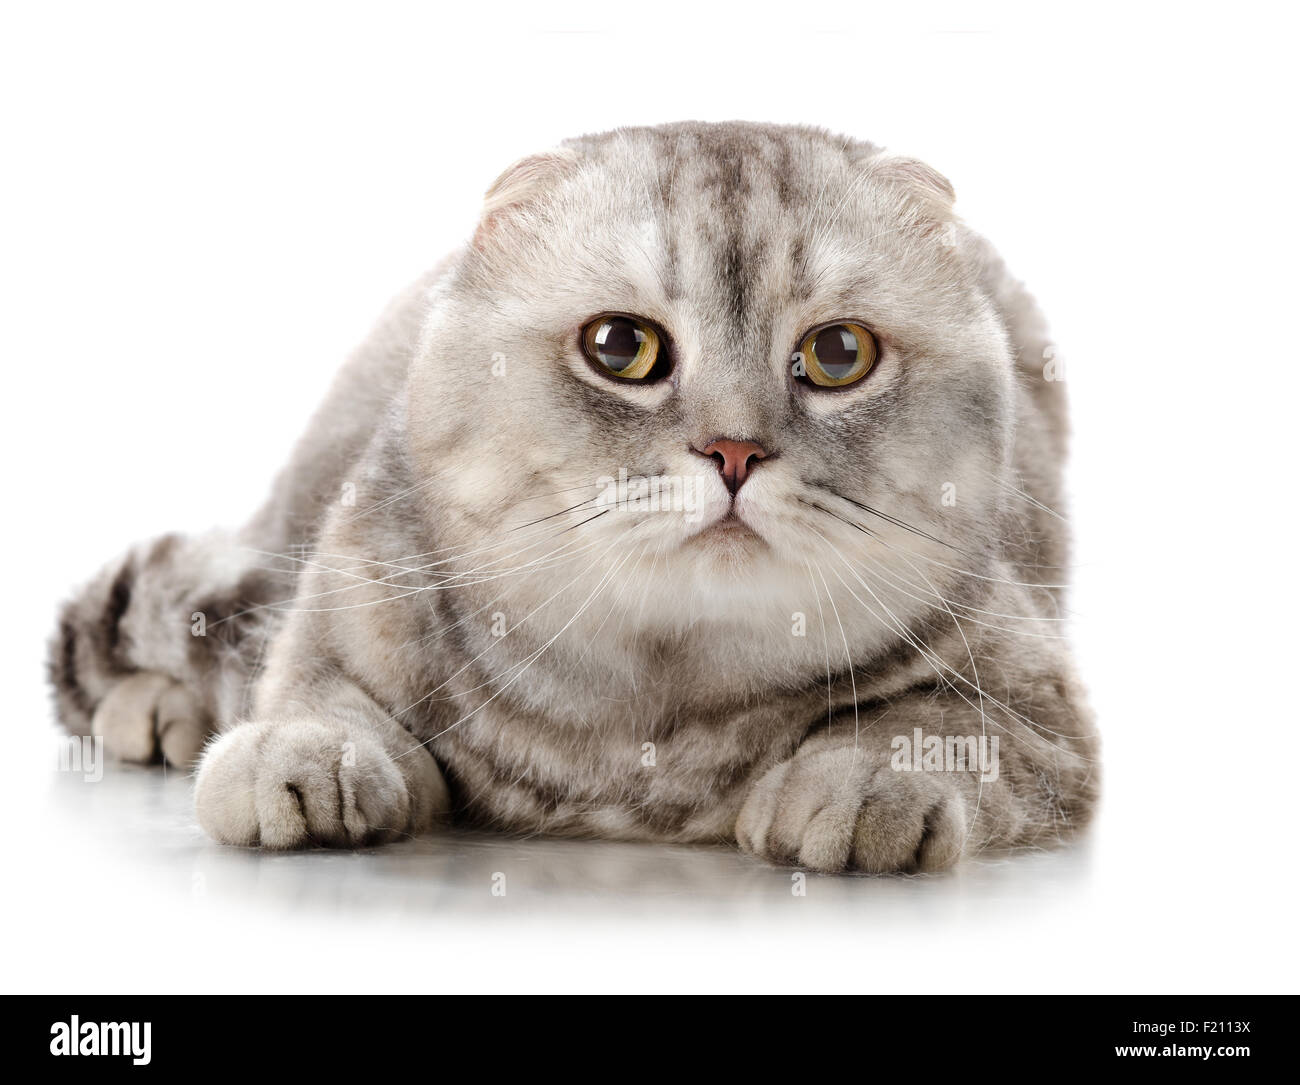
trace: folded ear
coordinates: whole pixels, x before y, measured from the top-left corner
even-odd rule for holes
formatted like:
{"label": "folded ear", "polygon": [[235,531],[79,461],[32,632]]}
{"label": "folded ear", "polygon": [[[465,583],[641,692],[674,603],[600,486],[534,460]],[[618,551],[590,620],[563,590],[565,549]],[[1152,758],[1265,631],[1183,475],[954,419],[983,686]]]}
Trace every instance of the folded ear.
{"label": "folded ear", "polygon": [[509,220],[536,204],[540,196],[551,189],[557,181],[574,168],[578,160],[577,153],[567,148],[560,148],[520,159],[500,175],[487,191],[483,208],[474,240],[475,246],[481,249],[489,245],[508,229]]}
{"label": "folded ear", "polygon": [[865,168],[871,179],[893,187],[927,217],[945,223],[952,218],[955,193],[951,183],[939,172],[917,159],[885,151],[873,155],[865,160]]}

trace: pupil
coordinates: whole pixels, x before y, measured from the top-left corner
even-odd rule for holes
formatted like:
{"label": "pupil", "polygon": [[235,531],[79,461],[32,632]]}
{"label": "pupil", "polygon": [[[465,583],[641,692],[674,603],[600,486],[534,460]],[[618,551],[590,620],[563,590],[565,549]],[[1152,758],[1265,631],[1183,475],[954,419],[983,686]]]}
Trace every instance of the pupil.
{"label": "pupil", "polygon": [[818,334],[814,341],[814,349],[816,357],[822,368],[832,379],[839,380],[848,376],[856,369],[859,359],[859,346],[857,338],[849,328],[841,325],[825,329]]}
{"label": "pupil", "polygon": [[611,371],[619,372],[627,368],[637,357],[645,340],[644,334],[632,321],[621,318],[615,318],[604,323],[597,333],[596,342],[600,359]]}

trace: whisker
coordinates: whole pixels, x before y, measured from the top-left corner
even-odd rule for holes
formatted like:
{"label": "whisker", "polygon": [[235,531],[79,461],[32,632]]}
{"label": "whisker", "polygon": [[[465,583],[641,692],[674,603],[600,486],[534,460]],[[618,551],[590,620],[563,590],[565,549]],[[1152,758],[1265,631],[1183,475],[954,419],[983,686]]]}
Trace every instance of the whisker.
{"label": "whisker", "polygon": [[969,556],[967,551],[902,520],[859,501],[841,495],[827,489],[826,492],[830,493],[849,504],[911,533],[959,553]]}
{"label": "whisker", "polygon": [[519,529],[529,527],[550,520],[554,518],[579,509],[598,499],[600,495],[596,495],[568,508],[559,511],[519,525]]}
{"label": "whisker", "polygon": [[[985,698],[974,655],[961,623],[938,591],[925,575],[909,561],[908,563],[930,586],[932,591],[944,604],[961,638],[968,657],[979,702],[982,749],[987,741],[987,720],[984,702]],[[966,835],[963,839],[963,848],[972,834],[981,807],[984,775],[981,771],[978,778],[977,803],[969,822]]]}
{"label": "whisker", "polygon": [[[1036,737],[1045,741],[1045,734],[1069,741],[1075,737],[1047,728],[1000,701],[974,684],[931,649],[902,622],[854,569],[852,565],[826,537],[814,531],[840,560],[890,617],[888,624],[934,668],[936,663],[962,683],[976,690],[991,704],[1022,724]],[[878,612],[858,596],[836,571],[837,578],[853,598],[878,620],[882,620]],[[972,708],[978,710],[977,706],[948,679],[939,674],[941,681]],[[993,722],[1010,736],[1016,738],[1015,734],[1007,726]],[[1082,756],[1067,748],[1062,751],[1078,757]]]}
{"label": "whisker", "polygon": [[856,692],[856,677],[846,634],[833,596],[825,580],[824,575],[818,565],[817,573],[827,591],[827,600],[830,604],[840,632],[845,652],[852,693],[854,717],[854,750],[849,769],[850,775],[858,760],[860,731],[859,722],[859,711]]}
{"label": "whisker", "polygon": [[[903,552],[963,576],[985,581],[1016,587],[1036,589],[1068,589],[1068,584],[1054,583],[1022,582],[978,573],[945,563],[934,557],[888,541],[884,537],[855,521],[846,518],[819,504],[800,498],[801,503],[833,517],[876,540],[889,549]],[[841,496],[830,491],[826,491],[837,497]]]}
{"label": "whisker", "polygon": [[[391,583],[393,577],[406,573],[422,573],[427,576],[444,576],[443,584],[475,574],[476,570],[465,573],[430,573],[426,570],[481,553],[489,552],[521,541],[508,533],[498,541],[484,546],[473,543],[456,545],[425,553],[430,554],[459,549],[466,552],[417,567],[401,566],[398,571],[378,579],[365,577],[306,558],[245,548],[249,552],[295,562],[300,565],[316,567],[324,571],[353,576],[358,582],[306,595],[297,594],[280,600],[257,604],[224,617],[210,624],[215,626],[263,609],[290,613],[294,608],[288,604],[305,602],[356,589],[367,584],[406,590],[409,595],[419,591],[430,590],[429,586],[402,585]],[[525,538],[534,538],[533,543],[497,561],[508,560],[549,539],[558,537],[564,531],[548,536],[545,529]],[[492,567],[490,563],[480,567],[480,571]],[[405,597],[399,595],[390,598],[395,599]],[[309,610],[328,608],[300,608]],[[364,560],[356,557],[347,560]],[[393,563],[381,562],[382,566]]]}
{"label": "whisker", "polygon": [[[604,589],[631,556],[626,554],[613,569],[606,573],[575,614],[566,622],[564,626],[538,649],[525,659],[524,664],[510,680],[475,708],[447,727],[391,760],[395,760],[428,745],[470,719],[512,686],[527,670],[585,611],[590,604]],[[510,668],[497,678],[508,672]]]}
{"label": "whisker", "polygon": [[[582,543],[569,542],[540,557],[510,572],[537,571],[544,569],[555,569],[571,563],[599,544],[600,540]],[[499,593],[483,605],[464,615],[455,622],[404,643],[401,647],[405,648],[413,644],[429,644],[452,630],[461,626],[484,611],[499,603],[510,591],[509,585],[506,590]],[[556,554],[566,554],[563,558],[544,564]]]}
{"label": "whisker", "polygon": [[[516,630],[579,580],[588,571],[584,570],[531,611],[485,649],[464,664],[455,672],[421,698],[390,716],[390,720],[396,721],[397,717],[430,700],[435,694],[485,655],[500,645]],[[626,533],[613,540],[600,555],[601,559],[624,540]]]}
{"label": "whisker", "polygon": [[989,478],[997,485],[1007,491],[1021,497],[1038,509],[1068,524],[1068,518],[1061,514],[1013,483],[998,475],[991,472],[986,472]]}
{"label": "whisker", "polygon": [[827,688],[827,724],[829,729],[833,717],[832,690],[832,672],[830,660],[828,638],[821,598],[821,594],[812,576],[812,571],[807,561],[805,561],[805,568],[808,574],[809,580],[814,589],[814,596],[818,607],[819,621],[822,633],[826,672]]}
{"label": "whisker", "polygon": [[383,500],[342,520],[343,525],[350,524],[411,494],[440,480],[441,475],[433,475],[420,482],[412,484]]}

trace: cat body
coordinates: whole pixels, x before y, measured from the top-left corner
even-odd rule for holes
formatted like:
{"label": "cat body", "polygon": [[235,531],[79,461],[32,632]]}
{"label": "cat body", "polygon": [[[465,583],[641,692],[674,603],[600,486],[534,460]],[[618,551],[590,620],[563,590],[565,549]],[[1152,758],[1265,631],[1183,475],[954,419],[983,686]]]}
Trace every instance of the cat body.
{"label": "cat body", "polygon": [[[492,186],[474,241],[403,294],[343,370],[260,513],[238,534],[156,539],[111,565],[64,609],[50,661],[61,720],[126,759],[197,763],[198,821],[218,841],[258,846],[357,845],[422,831],[446,817],[518,831],[688,842],[732,842],[770,860],[830,871],[934,871],[987,846],[1042,846],[1085,824],[1098,789],[1096,734],[1060,632],[1068,534],[1060,517],[1065,407],[1041,316],[986,243],[954,218],[949,185],[925,165],[815,130],[746,124],[683,124],[589,136],[517,164]],[[836,388],[810,383],[800,347],[822,328],[856,328],[873,359],[866,376]],[[589,328],[641,328],[660,352],[652,379],[633,380],[592,362]],[[899,766],[898,741],[915,736],[949,750],[997,736],[999,766]]]}

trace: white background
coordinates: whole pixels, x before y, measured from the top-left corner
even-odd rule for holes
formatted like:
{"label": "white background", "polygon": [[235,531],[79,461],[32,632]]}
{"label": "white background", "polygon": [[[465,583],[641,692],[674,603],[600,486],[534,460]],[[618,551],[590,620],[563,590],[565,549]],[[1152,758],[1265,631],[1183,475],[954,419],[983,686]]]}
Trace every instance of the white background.
{"label": "white background", "polygon": [[[0,803],[4,987],[13,990],[1294,990],[1296,986],[1295,430],[1296,390],[1295,30],[1283,6],[1034,6],[813,4],[657,4],[639,13],[613,3],[515,6],[359,5],[10,5],[0,23],[4,531],[3,650],[6,703]],[[163,531],[236,523],[254,507],[340,361],[395,291],[468,235],[482,190],[512,160],[582,131],[687,118],[812,122],[924,157],[954,181],[962,214],[994,241],[1044,305],[1067,368],[1075,430],[1071,515],[1078,537],[1074,635],[1106,740],[1106,797],[1099,827],[1081,848],[919,880],[812,879],[807,899],[791,898],[787,877],[713,852],[450,838],[393,855],[264,857],[222,852],[192,829],[183,780],[125,772],[92,787],[55,778],[42,660],[57,601],[126,543]],[[494,900],[486,881],[499,862],[516,864],[520,891]]]}

